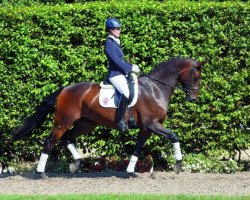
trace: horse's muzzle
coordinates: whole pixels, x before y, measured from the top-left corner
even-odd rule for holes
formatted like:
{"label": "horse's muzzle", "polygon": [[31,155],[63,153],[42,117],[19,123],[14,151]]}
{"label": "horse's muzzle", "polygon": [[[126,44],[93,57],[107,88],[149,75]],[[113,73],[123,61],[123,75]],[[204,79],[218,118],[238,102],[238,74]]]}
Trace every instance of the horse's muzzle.
{"label": "horse's muzzle", "polygon": [[189,102],[193,102],[193,103],[197,102],[197,98],[186,97],[188,98],[185,99]]}

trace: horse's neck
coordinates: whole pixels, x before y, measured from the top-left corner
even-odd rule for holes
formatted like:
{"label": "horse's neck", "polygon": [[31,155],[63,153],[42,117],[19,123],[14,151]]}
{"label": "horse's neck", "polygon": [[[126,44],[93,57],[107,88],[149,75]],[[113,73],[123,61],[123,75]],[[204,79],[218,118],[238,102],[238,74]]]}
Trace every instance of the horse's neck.
{"label": "horse's neck", "polygon": [[161,82],[156,83],[158,88],[161,90],[164,96],[165,102],[166,100],[165,104],[166,102],[166,107],[168,106],[170,99],[170,98],[172,95],[175,89],[177,83],[177,79],[176,75],[174,76],[169,76],[165,78],[161,79]]}
{"label": "horse's neck", "polygon": [[151,74],[150,77],[145,77],[144,76],[143,81],[138,81],[142,83],[139,83],[142,87],[145,90],[157,101],[161,104],[162,107],[167,108],[168,104],[169,104],[170,98],[172,95],[174,90],[177,83],[177,79],[176,76],[172,76],[164,79],[160,77],[156,77]]}
{"label": "horse's neck", "polygon": [[177,83],[179,74],[178,71],[174,70],[169,70],[169,71],[163,68],[157,71],[154,71],[149,74],[149,76],[155,78],[153,79],[158,80],[155,82],[158,82],[157,86],[163,89],[170,88],[174,89]]}
{"label": "horse's neck", "polygon": [[[146,81],[145,79],[143,85],[150,88],[150,90],[148,91],[152,92],[152,94],[155,99],[160,98],[156,101],[161,102],[162,105],[167,107],[169,103],[171,97],[175,89],[176,85],[178,81],[179,73],[182,68],[183,64],[184,64],[182,60],[174,59],[174,60],[164,63],[160,64],[156,69],[149,73],[147,77],[145,77]],[[155,94],[161,94],[159,95],[153,95]]]}

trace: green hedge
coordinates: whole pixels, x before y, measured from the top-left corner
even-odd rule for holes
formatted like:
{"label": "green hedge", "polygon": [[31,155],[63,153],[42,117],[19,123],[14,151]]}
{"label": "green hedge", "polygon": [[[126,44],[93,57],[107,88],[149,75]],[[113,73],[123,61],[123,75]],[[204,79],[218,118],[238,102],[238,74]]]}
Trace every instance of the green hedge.
{"label": "green hedge", "polygon": [[[51,5],[67,3],[80,3],[97,2],[109,2],[112,0],[0,0],[0,5],[7,6],[18,6],[22,5],[27,6],[32,6],[38,4],[44,4]],[[210,0],[211,3],[211,1],[216,2],[224,2],[224,0]],[[242,2],[246,2],[249,0],[233,0],[235,1]],[[190,1],[200,2],[204,2],[204,0],[192,0]],[[164,0],[155,0],[153,1],[160,2],[164,2]],[[165,2],[168,2],[170,0],[165,0]]]}
{"label": "green hedge", "polygon": [[[24,159],[28,156],[38,157],[43,139],[50,133],[52,125],[52,114],[44,125],[32,135],[30,139],[12,144],[10,140],[10,131],[19,125],[23,119],[32,113],[35,107],[49,94],[62,85],[67,85],[83,81],[99,82],[104,79],[107,73],[107,64],[103,49],[103,45],[106,37],[105,26],[105,20],[111,16],[121,19],[123,26],[121,41],[127,59],[139,65],[144,72],[148,72],[160,63],[174,57],[187,57],[201,60],[210,59],[209,63],[204,67],[199,102],[195,104],[185,102],[185,96],[182,91],[176,91],[169,107],[169,116],[164,125],[176,132],[181,140],[184,153],[201,153],[206,154],[221,151],[227,152],[228,157],[233,157],[236,150],[246,149],[250,146],[249,127],[250,100],[249,51],[250,44],[249,37],[249,17],[250,7],[249,3],[237,2],[207,2],[167,1],[162,3],[155,1],[112,1],[108,3],[96,2],[84,4],[70,4],[49,6],[39,5],[28,7],[12,7],[0,8],[0,110],[0,128],[1,135],[0,142],[1,160]],[[93,147],[101,154],[126,156],[131,154],[136,140],[137,130],[131,131],[127,134],[122,133],[99,126],[91,135],[79,138],[78,143],[83,146]],[[169,141],[159,136],[154,135],[147,143],[144,149],[145,154],[151,153],[157,158],[171,157],[172,146]]]}

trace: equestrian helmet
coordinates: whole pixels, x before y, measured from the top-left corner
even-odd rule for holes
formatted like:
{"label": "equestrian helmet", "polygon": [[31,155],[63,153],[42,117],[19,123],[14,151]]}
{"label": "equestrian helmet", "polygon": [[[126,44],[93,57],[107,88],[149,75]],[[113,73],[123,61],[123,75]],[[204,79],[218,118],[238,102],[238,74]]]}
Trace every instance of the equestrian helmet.
{"label": "equestrian helmet", "polygon": [[118,19],[114,18],[108,18],[106,22],[106,29],[108,30],[116,28],[120,28],[121,27],[121,23]]}

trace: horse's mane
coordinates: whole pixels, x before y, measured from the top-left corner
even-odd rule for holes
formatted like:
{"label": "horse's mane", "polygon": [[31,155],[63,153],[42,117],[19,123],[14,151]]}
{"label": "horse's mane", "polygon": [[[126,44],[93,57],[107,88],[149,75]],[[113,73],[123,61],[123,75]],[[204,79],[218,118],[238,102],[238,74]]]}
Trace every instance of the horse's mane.
{"label": "horse's mane", "polygon": [[163,68],[169,73],[167,74],[171,74],[176,71],[177,67],[181,63],[188,60],[192,60],[191,59],[179,58],[173,58],[167,61],[163,62],[162,62],[152,70],[149,74],[153,73],[157,71],[159,71]]}

